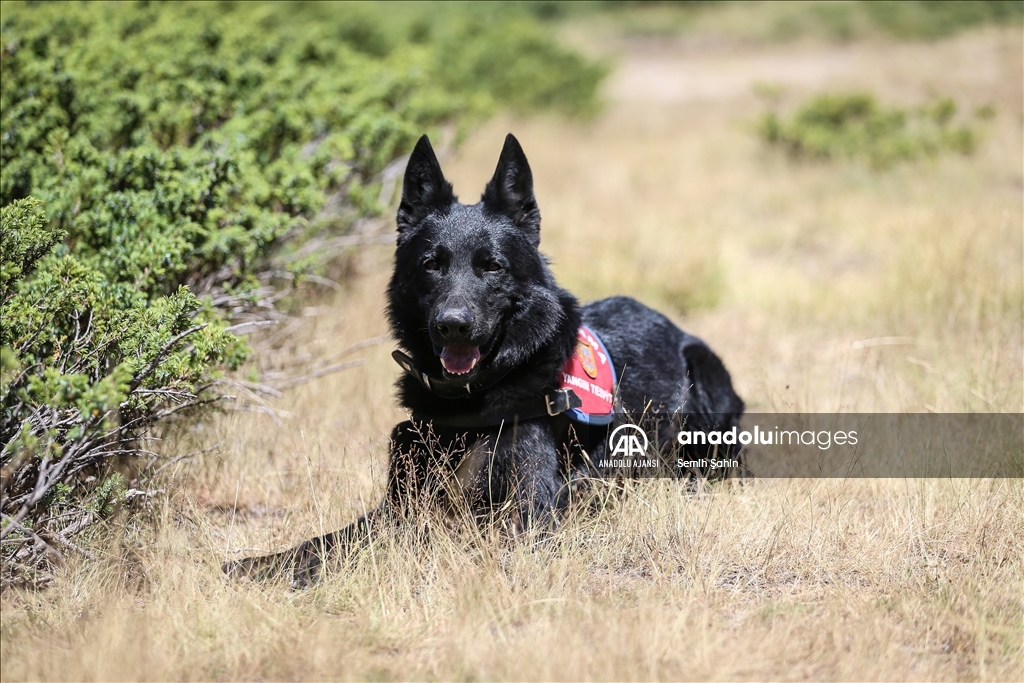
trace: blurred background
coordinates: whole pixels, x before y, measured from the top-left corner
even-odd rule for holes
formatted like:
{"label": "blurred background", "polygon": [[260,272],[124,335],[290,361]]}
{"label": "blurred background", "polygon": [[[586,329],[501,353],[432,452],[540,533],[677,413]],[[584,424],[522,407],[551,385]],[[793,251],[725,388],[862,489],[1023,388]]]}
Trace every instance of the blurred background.
{"label": "blurred background", "polygon": [[[624,505],[634,520],[667,508],[686,526],[717,520],[723,534],[712,549],[652,521],[652,547],[668,557],[684,546],[707,561],[638,582],[639,605],[669,622],[680,584],[704,611],[679,626],[721,625],[690,660],[656,652],[611,630],[602,659],[555,658],[552,644],[581,638],[579,613],[562,609],[522,617],[530,637],[507,635],[517,605],[561,599],[615,620],[623,607],[563,577],[564,588],[535,594],[488,565],[477,601],[459,602],[460,582],[439,568],[438,602],[455,610],[430,613],[396,569],[390,597],[378,596],[378,567],[297,601],[221,588],[215,564],[240,553],[277,549],[350,520],[381,496],[389,429],[404,416],[391,395],[397,372],[383,312],[404,162],[417,137],[429,134],[462,202],[477,202],[508,131],[517,135],[531,163],[542,217],[541,245],[560,283],[584,301],[624,293],[657,308],[719,352],[750,412],[1022,412],[1024,402],[1024,2],[910,2],[0,3],[0,203],[2,207],[2,346],[3,678],[8,679],[141,677],[304,677],[321,670],[352,677],[552,677],[747,678],[782,677],[793,651],[768,635],[778,610],[802,614],[788,642],[813,660],[817,633],[835,630],[834,650],[806,675],[829,678],[1020,679],[1020,636],[1019,565],[992,560],[1024,536],[1019,482],[1003,481],[994,490],[904,490],[890,482],[833,488],[812,482],[757,482],[718,508],[715,496],[685,505],[646,488]],[[786,519],[795,527],[844,529],[826,540],[792,539],[780,573],[748,569],[777,552],[779,529],[749,530],[765,518]],[[506,634],[475,655],[435,647],[423,634],[436,628],[454,638],[476,639],[465,624]],[[852,600],[874,605],[892,592],[911,595],[901,608],[865,608],[862,639],[851,644],[842,625]],[[284,656],[309,623],[308,612],[340,615],[310,651]],[[804,576],[836,609],[805,616],[792,576]],[[698,598],[734,589],[742,574],[759,587],[745,608]],[[565,570],[585,582],[619,561],[587,552]],[[732,627],[750,630],[766,648],[726,657]],[[91,613],[113,634],[99,656],[82,635]],[[838,568],[870,579],[826,588],[809,578]],[[626,558],[634,547],[590,527],[583,530]],[[267,627],[244,643],[231,633],[238,619]],[[893,563],[908,567],[903,584],[871,573]],[[177,620],[188,601],[206,601],[212,612]],[[500,642],[524,644],[536,657],[511,658]],[[37,654],[56,639],[73,644],[54,657]],[[882,540],[872,530],[894,524],[907,535]],[[858,539],[861,564],[850,565],[845,543]],[[989,572],[950,557],[987,558]],[[143,624],[149,651],[132,647]],[[49,586],[44,598],[12,590]],[[933,634],[906,624],[937,623]]]}

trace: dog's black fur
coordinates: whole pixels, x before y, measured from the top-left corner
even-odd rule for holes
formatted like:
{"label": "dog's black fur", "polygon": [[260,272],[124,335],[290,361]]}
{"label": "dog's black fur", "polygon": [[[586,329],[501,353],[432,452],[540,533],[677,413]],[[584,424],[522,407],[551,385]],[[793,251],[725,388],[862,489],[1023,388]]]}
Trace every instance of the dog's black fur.
{"label": "dog's black fur", "polygon": [[[224,570],[254,576],[290,567],[299,586],[314,578],[323,556],[345,550],[366,537],[380,518],[402,519],[418,499],[451,504],[454,489],[480,520],[502,509],[512,530],[552,526],[569,501],[573,483],[597,474],[594,464],[603,456],[610,427],[581,427],[563,415],[534,417],[483,427],[449,426],[467,417],[506,414],[557,389],[560,369],[573,352],[581,323],[598,334],[611,355],[618,377],[617,399],[623,412],[664,417],[650,422],[656,443],[672,444],[682,415],[691,429],[732,429],[744,408],[721,361],[702,341],[686,333],[662,315],[627,297],[614,297],[582,306],[556,283],[545,259],[539,251],[540,219],[530,167],[518,142],[510,133],[480,203],[469,206],[459,203],[442,172],[426,135],[419,140],[408,162],[397,220],[398,234],[394,271],[388,290],[388,315],[394,338],[428,380],[427,384],[408,372],[397,383],[400,402],[414,417],[394,428],[386,496],[382,505],[343,530],[313,539],[283,553],[229,563]],[[735,446],[719,457],[739,457]]]}

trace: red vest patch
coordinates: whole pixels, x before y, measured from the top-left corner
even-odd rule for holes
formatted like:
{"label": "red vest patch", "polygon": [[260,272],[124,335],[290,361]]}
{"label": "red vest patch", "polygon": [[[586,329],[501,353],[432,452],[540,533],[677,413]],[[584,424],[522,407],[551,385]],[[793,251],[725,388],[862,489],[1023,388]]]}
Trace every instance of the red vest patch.
{"label": "red vest patch", "polygon": [[566,362],[560,372],[560,389],[572,389],[582,401],[581,407],[570,410],[565,414],[573,420],[589,424],[602,425],[611,423],[614,418],[614,399],[616,376],[612,360],[600,339],[587,327],[581,326],[578,332],[577,344],[573,354]]}

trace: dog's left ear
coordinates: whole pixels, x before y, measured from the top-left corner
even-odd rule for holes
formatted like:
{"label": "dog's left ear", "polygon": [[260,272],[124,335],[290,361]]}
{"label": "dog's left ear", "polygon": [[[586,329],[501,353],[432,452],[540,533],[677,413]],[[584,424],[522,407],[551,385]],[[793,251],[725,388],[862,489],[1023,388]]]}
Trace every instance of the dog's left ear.
{"label": "dog's left ear", "polygon": [[430,211],[446,211],[457,199],[454,194],[452,185],[444,177],[438,161],[427,136],[423,135],[419,140],[410,156],[404,176],[402,199],[397,212],[397,226],[400,234],[415,228]]}
{"label": "dog's left ear", "polygon": [[507,216],[527,233],[534,245],[539,244],[540,214],[534,194],[532,173],[525,155],[516,138],[510,133],[506,138],[493,176],[487,185],[482,196],[484,207],[491,211]]}

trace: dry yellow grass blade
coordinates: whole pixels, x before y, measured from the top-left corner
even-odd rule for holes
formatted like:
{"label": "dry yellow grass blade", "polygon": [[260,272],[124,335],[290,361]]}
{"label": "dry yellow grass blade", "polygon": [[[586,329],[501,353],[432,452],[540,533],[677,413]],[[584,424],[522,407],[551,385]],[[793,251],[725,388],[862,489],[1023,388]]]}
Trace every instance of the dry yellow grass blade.
{"label": "dry yellow grass blade", "polygon": [[[348,522],[382,495],[388,430],[403,417],[390,388],[398,373],[386,342],[355,353],[366,364],[323,377],[269,401],[281,424],[262,413],[230,413],[207,420],[165,445],[171,455],[221,445],[175,467],[179,487],[130,529],[92,545],[100,562],[69,562],[48,591],[2,595],[2,680],[252,679],[775,680],[1024,680],[1022,556],[1024,485],[1020,480],[757,480],[688,495],[672,482],[643,482],[601,492],[602,510],[570,518],[551,541],[509,541],[491,529],[434,523],[424,536],[409,528],[385,534],[309,592],[222,579],[218,566],[224,559],[282,547]],[[623,66],[608,85],[608,111],[584,127],[554,119],[498,120],[474,134],[444,168],[464,201],[473,201],[492,171],[503,134],[513,129],[531,160],[543,215],[542,244],[561,282],[585,300],[625,292],[662,308],[720,352],[750,409],[761,411],[1023,411],[1022,301],[1022,35],[990,28],[937,43],[747,48],[724,51],[623,47]],[[794,101],[822,89],[860,88],[909,104],[941,92],[971,106],[992,104],[997,111],[976,154],[902,166],[880,174],[855,165],[795,165],[762,149],[748,127],[759,107],[753,84],[776,79]],[[295,357],[328,362],[354,343],[387,333],[383,311],[390,252],[373,246],[353,260],[357,274],[333,302],[311,311],[303,329],[261,360],[268,367]]]}

